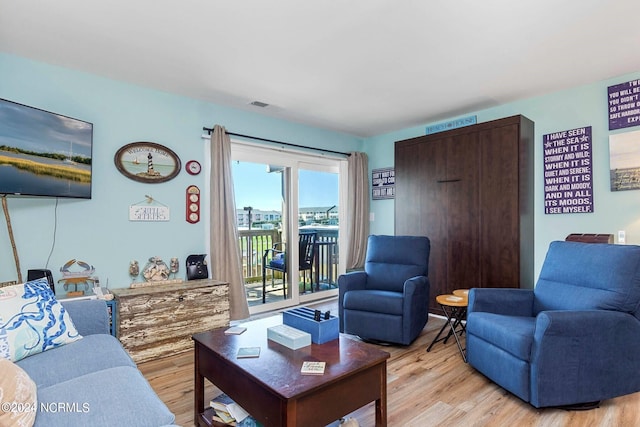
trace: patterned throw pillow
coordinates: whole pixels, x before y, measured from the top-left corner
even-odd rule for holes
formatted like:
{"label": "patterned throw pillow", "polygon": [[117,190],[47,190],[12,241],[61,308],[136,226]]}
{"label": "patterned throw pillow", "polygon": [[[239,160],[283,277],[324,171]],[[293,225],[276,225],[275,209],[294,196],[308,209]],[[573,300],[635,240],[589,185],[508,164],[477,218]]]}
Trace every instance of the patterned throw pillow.
{"label": "patterned throw pillow", "polygon": [[37,388],[35,383],[28,375],[28,374],[17,365],[6,359],[0,358],[0,401],[3,405],[0,409],[0,426],[13,426],[22,427],[33,426],[37,411]]}
{"label": "patterned throw pillow", "polygon": [[30,355],[35,354],[76,341],[82,337],[77,331],[65,309],[56,299],[48,284],[44,278],[22,284],[0,288],[0,357],[14,361],[20,360]]}

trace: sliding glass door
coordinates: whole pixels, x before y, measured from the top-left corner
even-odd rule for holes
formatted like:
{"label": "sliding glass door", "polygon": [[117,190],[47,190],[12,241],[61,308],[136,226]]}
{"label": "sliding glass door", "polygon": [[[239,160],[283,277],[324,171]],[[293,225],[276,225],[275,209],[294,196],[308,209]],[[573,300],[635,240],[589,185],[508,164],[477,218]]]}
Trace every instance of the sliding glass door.
{"label": "sliding glass door", "polygon": [[330,165],[324,165],[301,163],[298,172],[298,210],[299,232],[314,235],[314,244],[312,252],[312,278],[301,290],[301,295],[315,298],[320,297],[332,290],[337,289],[337,276],[339,264],[339,238],[340,232],[339,209],[339,169]]}
{"label": "sliding glass door", "polygon": [[249,307],[292,298],[290,279],[286,274],[288,261],[285,250],[289,240],[288,214],[287,179],[290,169],[283,166],[235,159],[232,166],[236,199],[236,221],[239,235],[246,294]]}
{"label": "sliding glass door", "polygon": [[242,256],[246,292],[251,314],[290,306],[337,294],[337,276],[345,270],[340,250],[342,216],[344,191],[341,191],[341,172],[346,176],[346,161],[342,159],[333,159],[273,149],[262,146],[232,141],[233,153],[233,174],[238,226]]}

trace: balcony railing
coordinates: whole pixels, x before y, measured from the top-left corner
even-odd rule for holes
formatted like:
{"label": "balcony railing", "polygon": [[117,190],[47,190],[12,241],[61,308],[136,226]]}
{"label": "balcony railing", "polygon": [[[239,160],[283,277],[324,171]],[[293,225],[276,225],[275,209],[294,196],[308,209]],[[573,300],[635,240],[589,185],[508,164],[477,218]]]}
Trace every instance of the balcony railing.
{"label": "balcony railing", "polygon": [[251,230],[239,230],[240,247],[243,267],[243,275],[246,283],[262,280],[262,255],[265,250],[272,248],[274,243],[281,241],[279,230],[271,230],[253,229]]}
{"label": "balcony railing", "polygon": [[316,247],[313,273],[313,283],[314,291],[328,289],[337,287],[338,261],[338,228],[327,228],[322,227],[312,228],[305,227],[304,232],[316,232]]}
{"label": "balcony railing", "polygon": [[[304,287],[300,291],[316,291],[329,289],[337,287],[338,261],[338,229],[334,227],[329,228],[323,227],[305,227],[301,232],[317,232],[314,264],[312,270],[310,288]],[[262,283],[262,257],[265,251],[272,248],[274,243],[281,242],[281,234],[279,230],[252,229],[252,230],[240,229],[239,234],[244,280],[247,288],[251,287],[254,292],[257,290],[256,283]],[[261,286],[258,291],[262,292]]]}

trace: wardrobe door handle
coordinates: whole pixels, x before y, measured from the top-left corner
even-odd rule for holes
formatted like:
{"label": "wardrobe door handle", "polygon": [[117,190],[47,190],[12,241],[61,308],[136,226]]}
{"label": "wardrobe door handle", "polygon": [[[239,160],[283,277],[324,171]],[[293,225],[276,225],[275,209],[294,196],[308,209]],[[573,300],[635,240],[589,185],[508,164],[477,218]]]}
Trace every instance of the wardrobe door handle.
{"label": "wardrobe door handle", "polygon": [[462,180],[460,179],[450,179],[448,180],[439,180],[436,182],[440,183],[457,182]]}

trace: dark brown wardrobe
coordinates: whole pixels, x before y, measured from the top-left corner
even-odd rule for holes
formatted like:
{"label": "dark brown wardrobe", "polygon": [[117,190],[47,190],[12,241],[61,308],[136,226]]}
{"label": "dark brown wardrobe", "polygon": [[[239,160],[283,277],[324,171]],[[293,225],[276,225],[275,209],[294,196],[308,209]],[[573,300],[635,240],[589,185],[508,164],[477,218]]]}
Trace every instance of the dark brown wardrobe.
{"label": "dark brown wardrobe", "polygon": [[395,142],[395,170],[396,184],[395,207],[395,235],[426,235],[431,241],[429,276],[431,284],[430,312],[442,313],[435,300],[436,295],[451,293],[454,289],[478,287],[514,287],[533,288],[534,234],[533,178],[534,144],[534,123],[523,116],[515,116],[439,133]]}

